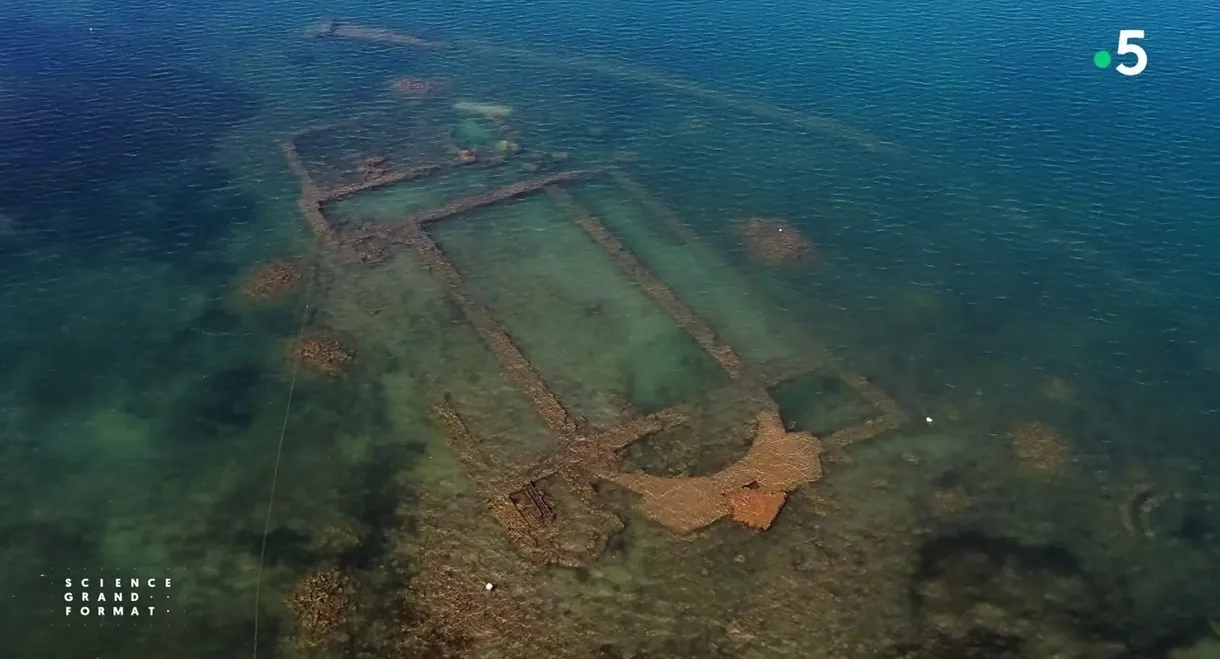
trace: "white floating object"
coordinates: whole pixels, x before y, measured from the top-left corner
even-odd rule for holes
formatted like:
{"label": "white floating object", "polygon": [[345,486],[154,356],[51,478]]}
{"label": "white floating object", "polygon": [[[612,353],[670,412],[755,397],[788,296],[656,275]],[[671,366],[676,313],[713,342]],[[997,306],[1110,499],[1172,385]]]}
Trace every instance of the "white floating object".
{"label": "white floating object", "polygon": [[926,423],[930,424],[934,422],[933,421],[932,417],[928,416],[929,417],[925,417],[925,419]]}
{"label": "white floating object", "polygon": [[485,590],[488,591],[492,591],[494,588],[494,584],[490,583],[492,582],[487,582],[485,585]]}

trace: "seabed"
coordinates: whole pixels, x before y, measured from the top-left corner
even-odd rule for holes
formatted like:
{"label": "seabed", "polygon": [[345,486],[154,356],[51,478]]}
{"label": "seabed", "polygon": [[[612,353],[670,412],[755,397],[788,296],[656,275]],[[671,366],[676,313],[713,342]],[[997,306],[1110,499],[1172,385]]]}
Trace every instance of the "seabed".
{"label": "seabed", "polygon": [[[623,172],[613,167],[567,170],[445,200],[439,204],[393,220],[345,226],[327,215],[326,205],[410,181],[426,187],[425,177],[463,167],[507,165],[508,155],[465,157],[443,128],[422,119],[404,123],[409,129],[396,146],[369,143],[366,154],[346,147],[348,167],[319,172],[304,164],[299,143],[360,125],[360,121],[307,129],[291,137],[283,147],[290,166],[300,179],[300,206],[319,243],[343,260],[373,265],[391,257],[394,249],[410,249],[422,265],[442,283],[450,299],[500,363],[504,373],[531,404],[556,441],[557,451],[541,460],[514,470],[492,468],[451,402],[438,403],[435,413],[475,481],[484,484],[491,512],[524,555],[540,562],[575,566],[595,561],[610,534],[621,529],[621,522],[597,504],[592,485],[603,480],[636,492],[649,516],[679,532],[694,531],[728,514],[728,506],[716,500],[741,488],[758,487],[784,492],[820,477],[819,440],[809,435],[773,447],[763,441],[767,426],[781,424],[779,410],[767,391],[815,370],[833,372],[873,406],[877,415],[825,438],[839,447],[896,428],[906,419],[895,403],[867,381],[825,358],[825,350],[809,339],[809,351],[801,360],[768,372],[747,367],[734,349],[663,281],[651,273],[591,211],[563,187],[584,180],[602,180],[618,186],[623,196],[654,210],[674,237],[688,243],[694,240],[679,218]],[[688,423],[695,411],[684,405],[632,417],[595,435],[574,418],[492,312],[465,285],[462,275],[429,233],[436,224],[472,221],[471,213],[532,195],[543,195],[566,220],[579,227],[631,284],[646,295],[721,368],[732,384],[710,398],[718,400],[748,400],[759,427],[753,450],[738,462],[712,476],[667,478],[625,474],[614,469],[616,453],[641,439]],[[597,542],[573,552],[564,550],[554,539],[574,532],[564,527],[586,519],[600,520]],[[586,509],[576,514],[556,514],[545,484],[563,481]],[[788,474],[791,459],[804,452],[812,455],[802,472]],[[512,139],[506,123],[496,126],[501,140]],[[497,226],[483,223],[480,233],[495,234]]]}
{"label": "seabed", "polygon": [[[283,152],[300,185],[299,207],[332,272],[314,299],[368,296],[381,302],[360,303],[383,335],[394,335],[393,290],[353,290],[363,271],[383,269],[379,286],[433,287],[456,322],[444,334],[475,336],[499,371],[492,381],[457,372],[431,374],[439,383],[427,402],[432,422],[448,439],[437,472],[456,464],[409,504],[414,528],[393,531],[392,549],[407,566],[389,578],[414,613],[380,624],[383,648],[466,657],[625,657],[666,647],[664,656],[706,656],[712,648],[736,657],[882,656],[898,643],[893,622],[856,620],[862,601],[882,609],[909,605],[907,562],[916,529],[909,513],[818,494],[824,463],[850,463],[853,445],[905,427],[911,418],[892,397],[831,352],[805,325],[792,322],[757,289],[757,282],[690,230],[683,217],[616,162],[589,162],[563,149],[532,144],[513,122],[530,112],[478,103],[453,103],[439,77],[390,81],[402,108],[304,128],[284,141]],[[898,148],[831,119],[801,115],[648,72],[472,42],[445,44],[391,31],[330,22],[308,32],[312,38],[354,40],[439,51],[457,48],[621,77],[838,139],[870,153],[892,153]],[[298,623],[290,655],[321,656],[351,644],[354,622],[369,614],[342,571],[324,565],[301,582],[291,606]],[[903,519],[885,532],[825,531],[820,520],[858,505],[872,525]],[[943,513],[968,506],[951,485],[932,502]],[[802,510],[786,529],[771,526],[798,495]],[[909,452],[892,461],[897,471],[920,462]],[[891,487],[882,480],[855,490]],[[855,554],[879,561],[862,565]]]}

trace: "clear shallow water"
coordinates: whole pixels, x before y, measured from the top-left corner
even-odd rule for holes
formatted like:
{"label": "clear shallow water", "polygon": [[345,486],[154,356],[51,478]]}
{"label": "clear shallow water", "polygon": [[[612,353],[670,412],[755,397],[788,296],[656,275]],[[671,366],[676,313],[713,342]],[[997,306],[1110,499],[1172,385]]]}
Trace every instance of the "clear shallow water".
{"label": "clear shallow water", "polygon": [[[305,3],[181,10],[157,4],[14,6],[0,46],[0,244],[2,504],[6,638],[20,639],[10,656],[126,656],[135,651],[206,657],[253,651],[257,589],[260,655],[310,656],[326,649],[293,646],[303,628],[286,601],[305,575],[336,566],[357,584],[350,642],[332,653],[393,652],[377,621],[411,619],[428,630],[436,547],[452,552],[438,562],[472,569],[464,589],[503,578],[505,597],[544,618],[496,633],[561,656],[960,656],[994,641],[1022,656],[1158,656],[1205,640],[1220,609],[1215,576],[1218,355],[1215,214],[1220,127],[1208,111],[1220,84],[1207,62],[1220,20],[1203,2],[1163,10],[1095,3],[1056,9],[1005,3],[971,9],[769,4],[740,8],[656,4],[581,11],[560,3],[416,7],[410,21],[393,5],[313,6]],[[935,418],[861,446],[792,498],[772,530],[753,536],[723,522],[691,543],[679,543],[631,511],[627,494],[603,492],[630,523],[593,566],[528,577],[481,509],[482,491],[428,414],[441,392],[508,412],[470,422],[495,438],[493,456],[535,455],[548,441],[434,282],[406,258],[368,272],[336,267],[315,249],[295,206],[297,191],[278,144],[290,131],[386,104],[388,78],[409,74],[451,76],[457,97],[509,103],[528,147],[570,151],[575,163],[614,160],[678,212],[705,252],[644,227],[645,213],[621,191],[588,195],[633,252],[704,314],[735,308],[758,323],[720,320],[743,355],[787,354],[795,324],[866,374],[914,416]],[[532,48],[535,53],[597,57],[688,78],[707,89],[813,114],[814,124],[759,118],[753,108],[597,62],[507,56],[475,49],[444,55],[302,39],[302,31],[324,12],[349,20]],[[65,619],[60,577],[94,571],[161,573],[173,569],[176,586],[164,617],[102,625]],[[771,268],[749,261],[733,223],[754,214],[791,220],[820,248],[817,268]],[[301,325],[338,330],[358,351],[343,379],[297,378],[282,356]],[[241,301],[240,280],[247,268],[273,258],[297,258],[322,272],[296,297],[268,309]],[[1077,464],[1048,482],[1023,472],[1004,436],[1032,419],[1056,426]],[[1091,52],[1112,45],[1118,28],[1147,29],[1150,69],[1134,80],[1092,68]],[[583,359],[591,338],[574,323],[529,319],[558,336],[544,370],[575,378],[612,358]],[[677,438],[674,452],[644,456],[668,472],[732,458],[740,443],[696,434]],[[536,266],[579,287],[592,273],[543,257]],[[824,602],[804,617],[765,608],[760,591],[782,602]],[[514,269],[494,247],[494,230],[479,236],[491,274]],[[513,656],[511,650],[476,644],[456,656]],[[1021,625],[1055,630],[1054,642],[1030,640]],[[867,556],[872,573],[855,573],[848,555]],[[1078,605],[1035,605],[1039,591]],[[861,133],[892,149],[863,151]],[[647,314],[615,321],[648,329]]]}

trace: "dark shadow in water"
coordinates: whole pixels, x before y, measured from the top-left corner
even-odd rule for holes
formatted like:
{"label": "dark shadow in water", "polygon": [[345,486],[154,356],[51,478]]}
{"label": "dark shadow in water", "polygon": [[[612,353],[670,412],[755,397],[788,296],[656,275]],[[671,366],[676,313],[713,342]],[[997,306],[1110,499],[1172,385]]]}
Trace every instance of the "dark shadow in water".
{"label": "dark shadow in water", "polygon": [[0,142],[4,147],[0,167],[0,195],[7,199],[29,200],[55,190],[86,187],[138,172],[148,172],[208,147],[234,123],[252,115],[256,105],[253,96],[173,61],[167,52],[147,52],[144,43],[128,43],[122,36],[109,31],[104,38],[90,39],[77,28],[42,23],[19,17],[8,17],[0,41],[0,63],[6,78],[6,103],[0,107]]}
{"label": "dark shadow in water", "polygon": [[264,406],[267,398],[264,383],[266,375],[261,365],[252,363],[223,369],[205,377],[194,384],[179,403],[179,412],[173,415],[178,436],[186,441],[207,441],[245,432],[253,423]]}
{"label": "dark shadow in water", "polygon": [[[63,241],[68,231],[109,235],[132,230],[139,219],[124,212],[145,202],[140,190],[121,191],[107,188],[126,179],[182,170],[177,163],[206,159],[220,136],[256,111],[255,96],[174,60],[181,59],[164,44],[152,45],[123,36],[116,31],[94,33],[69,25],[51,24],[20,16],[7,16],[0,36],[0,78],[3,82],[4,103],[0,103],[0,203],[23,223],[54,221],[54,226],[33,226],[37,229],[51,229]],[[181,214],[203,212],[199,190],[185,190],[168,200],[181,207]],[[195,231],[221,231],[228,221],[217,227],[197,223]],[[213,172],[190,172],[190,177],[217,180]],[[167,186],[177,190],[187,181],[180,176]],[[222,206],[208,219],[216,219],[233,209]]]}
{"label": "dark shadow in water", "polygon": [[[94,188],[55,188],[49,183],[38,190],[39,195],[7,209],[18,225],[27,245],[49,245],[66,246],[86,256],[95,249],[119,245],[140,245],[141,257],[170,260],[202,277],[217,269],[215,259],[184,258],[229,232],[234,225],[254,222],[257,205],[255,198],[238,187],[229,173],[217,166],[192,160],[173,166],[150,161],[150,171],[142,174],[132,171],[127,177],[98,182]],[[0,161],[0,177],[4,166]]]}
{"label": "dark shadow in water", "polygon": [[[284,455],[277,490],[286,493],[278,500],[267,539],[266,564],[286,566],[303,573],[333,559],[345,570],[360,571],[377,567],[386,559],[391,532],[401,528],[400,510],[417,494],[397,478],[425,454],[423,443],[393,441],[372,447],[372,453],[355,468],[336,469],[333,464],[335,439],[348,434],[387,438],[396,435],[396,428],[390,423],[379,383],[367,374],[348,373],[340,381],[301,379],[295,392],[288,434],[293,440],[292,452]],[[316,539],[301,533],[303,521],[292,508],[312,490],[333,492],[334,513],[363,531],[358,542],[335,555],[316,545]],[[268,390],[260,385],[269,374],[245,367],[216,374],[203,397],[192,402],[196,409],[214,409],[221,419],[231,416],[242,421],[255,421],[247,416],[246,399],[266,402]],[[227,500],[217,506],[208,524],[219,537],[231,537],[237,548],[257,556],[262,550],[263,527],[248,522],[234,524],[232,511],[246,510],[252,500],[261,501],[268,496],[269,479],[225,495]],[[238,395],[232,400],[224,395],[233,389],[262,392],[252,396]],[[181,450],[190,454],[190,447],[184,445]]]}
{"label": "dark shadow in water", "polygon": [[[906,649],[909,656],[955,659],[991,657],[1016,659],[1027,657],[1028,648],[1034,641],[1018,634],[1024,623],[1035,623],[1036,629],[1092,637],[1098,634],[1082,622],[1101,601],[1076,558],[1060,547],[1029,547],[1009,539],[973,533],[937,537],[921,547],[919,563],[911,582],[911,601],[918,621],[955,620],[958,625],[951,634],[932,623],[916,644]],[[990,607],[1014,623],[1008,626],[979,622],[972,613],[982,606]]]}
{"label": "dark shadow in water", "polygon": [[[1165,621],[1147,621],[1121,575],[1092,574],[1065,548],[1049,545],[1031,546],[1006,538],[971,532],[934,538],[921,548],[920,559],[911,582],[911,605],[922,627],[915,642],[895,649],[905,657],[946,659],[1001,658],[1023,659],[1065,652],[1065,656],[1100,656],[1118,658],[1161,657],[1172,648],[1187,644],[1198,631],[1197,615],[1182,617],[1171,629],[1164,627]],[[984,617],[977,613],[983,610],[992,612]]]}
{"label": "dark shadow in water", "polygon": [[236,535],[236,544],[255,556],[262,555],[264,566],[286,566],[299,570],[308,568],[318,560],[317,554],[310,549],[310,538],[302,532],[280,527],[268,531],[264,550],[264,534],[248,530],[239,531]]}
{"label": "dark shadow in water", "polygon": [[18,391],[17,400],[19,405],[27,410],[32,419],[55,419],[67,411],[90,399],[96,389],[96,384],[92,379],[78,376],[81,365],[95,363],[100,355],[91,354],[90,345],[76,345],[65,342],[63,346],[53,352],[49,351],[41,356],[42,367],[35,373],[29,372],[23,385]]}
{"label": "dark shadow in water", "polygon": [[426,454],[426,445],[416,443],[403,446],[383,447],[376,452],[365,469],[362,494],[354,516],[367,530],[358,545],[340,557],[340,567],[351,570],[365,570],[374,569],[389,556],[391,539],[390,532],[400,527],[400,511],[410,508],[409,504],[417,498],[416,492],[397,483],[395,477],[404,467],[417,461]]}
{"label": "dark shadow in water", "polygon": [[212,300],[205,307],[199,316],[188,326],[184,327],[174,334],[172,343],[181,350],[190,351],[199,340],[201,336],[226,336],[239,335],[249,331],[244,326],[243,318],[226,307],[222,300]]}
{"label": "dark shadow in water", "polygon": [[82,556],[87,557],[95,556],[100,544],[102,529],[100,523],[90,520],[76,519],[69,522],[20,522],[0,526],[0,541],[9,547],[20,546],[27,554],[38,556],[44,565],[53,566],[68,566],[79,565]]}

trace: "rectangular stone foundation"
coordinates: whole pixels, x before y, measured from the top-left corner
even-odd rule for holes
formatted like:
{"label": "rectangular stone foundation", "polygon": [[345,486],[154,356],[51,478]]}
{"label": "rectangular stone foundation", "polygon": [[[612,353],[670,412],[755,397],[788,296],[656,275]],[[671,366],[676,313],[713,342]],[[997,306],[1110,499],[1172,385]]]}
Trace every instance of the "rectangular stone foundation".
{"label": "rectangular stone foundation", "polygon": [[[567,184],[596,177],[612,181],[639,204],[650,209],[667,230],[692,249],[709,250],[669,209],[619,170],[577,170],[562,172],[451,200],[439,206],[405,216],[400,221],[344,227],[332,223],[325,213],[325,202],[339,195],[356,195],[365,190],[318,190],[289,140],[284,149],[290,165],[301,181],[301,207],[319,242],[345,260],[368,263],[388,258],[394,249],[410,249],[446,289],[449,297],[498,360],[504,373],[531,404],[557,442],[555,453],[523,468],[506,468],[488,462],[451,401],[446,399],[433,407],[435,419],[446,431],[458,456],[488,499],[490,514],[499,521],[516,547],[529,559],[541,563],[580,565],[595,560],[608,539],[622,527],[621,519],[598,503],[593,486],[599,481],[628,482],[617,470],[618,452],[640,439],[687,423],[698,410],[682,405],[638,416],[594,435],[582,428],[488,307],[469,291],[461,274],[425,228],[432,223],[463,221],[473,211],[532,195],[544,195],[614,263],[623,276],[657,304],[728,376],[730,383],[724,397],[749,401],[762,418],[780,417],[767,388],[815,369],[835,374],[873,406],[876,416],[833,433],[822,440],[842,446],[897,428],[906,420],[896,403],[866,380],[829,359],[824,349],[814,350],[782,368],[761,372],[745,364],[734,347],[619,241],[601,219],[563,187]],[[722,481],[699,480],[700,496],[728,494],[727,488],[747,487],[758,470],[743,463],[726,468]],[[677,531],[691,530],[723,516],[714,508],[697,520],[676,520],[671,525]],[[649,497],[683,479],[650,478],[645,490],[633,489]],[[804,480],[785,474],[781,480],[794,486],[820,476],[819,467]]]}

